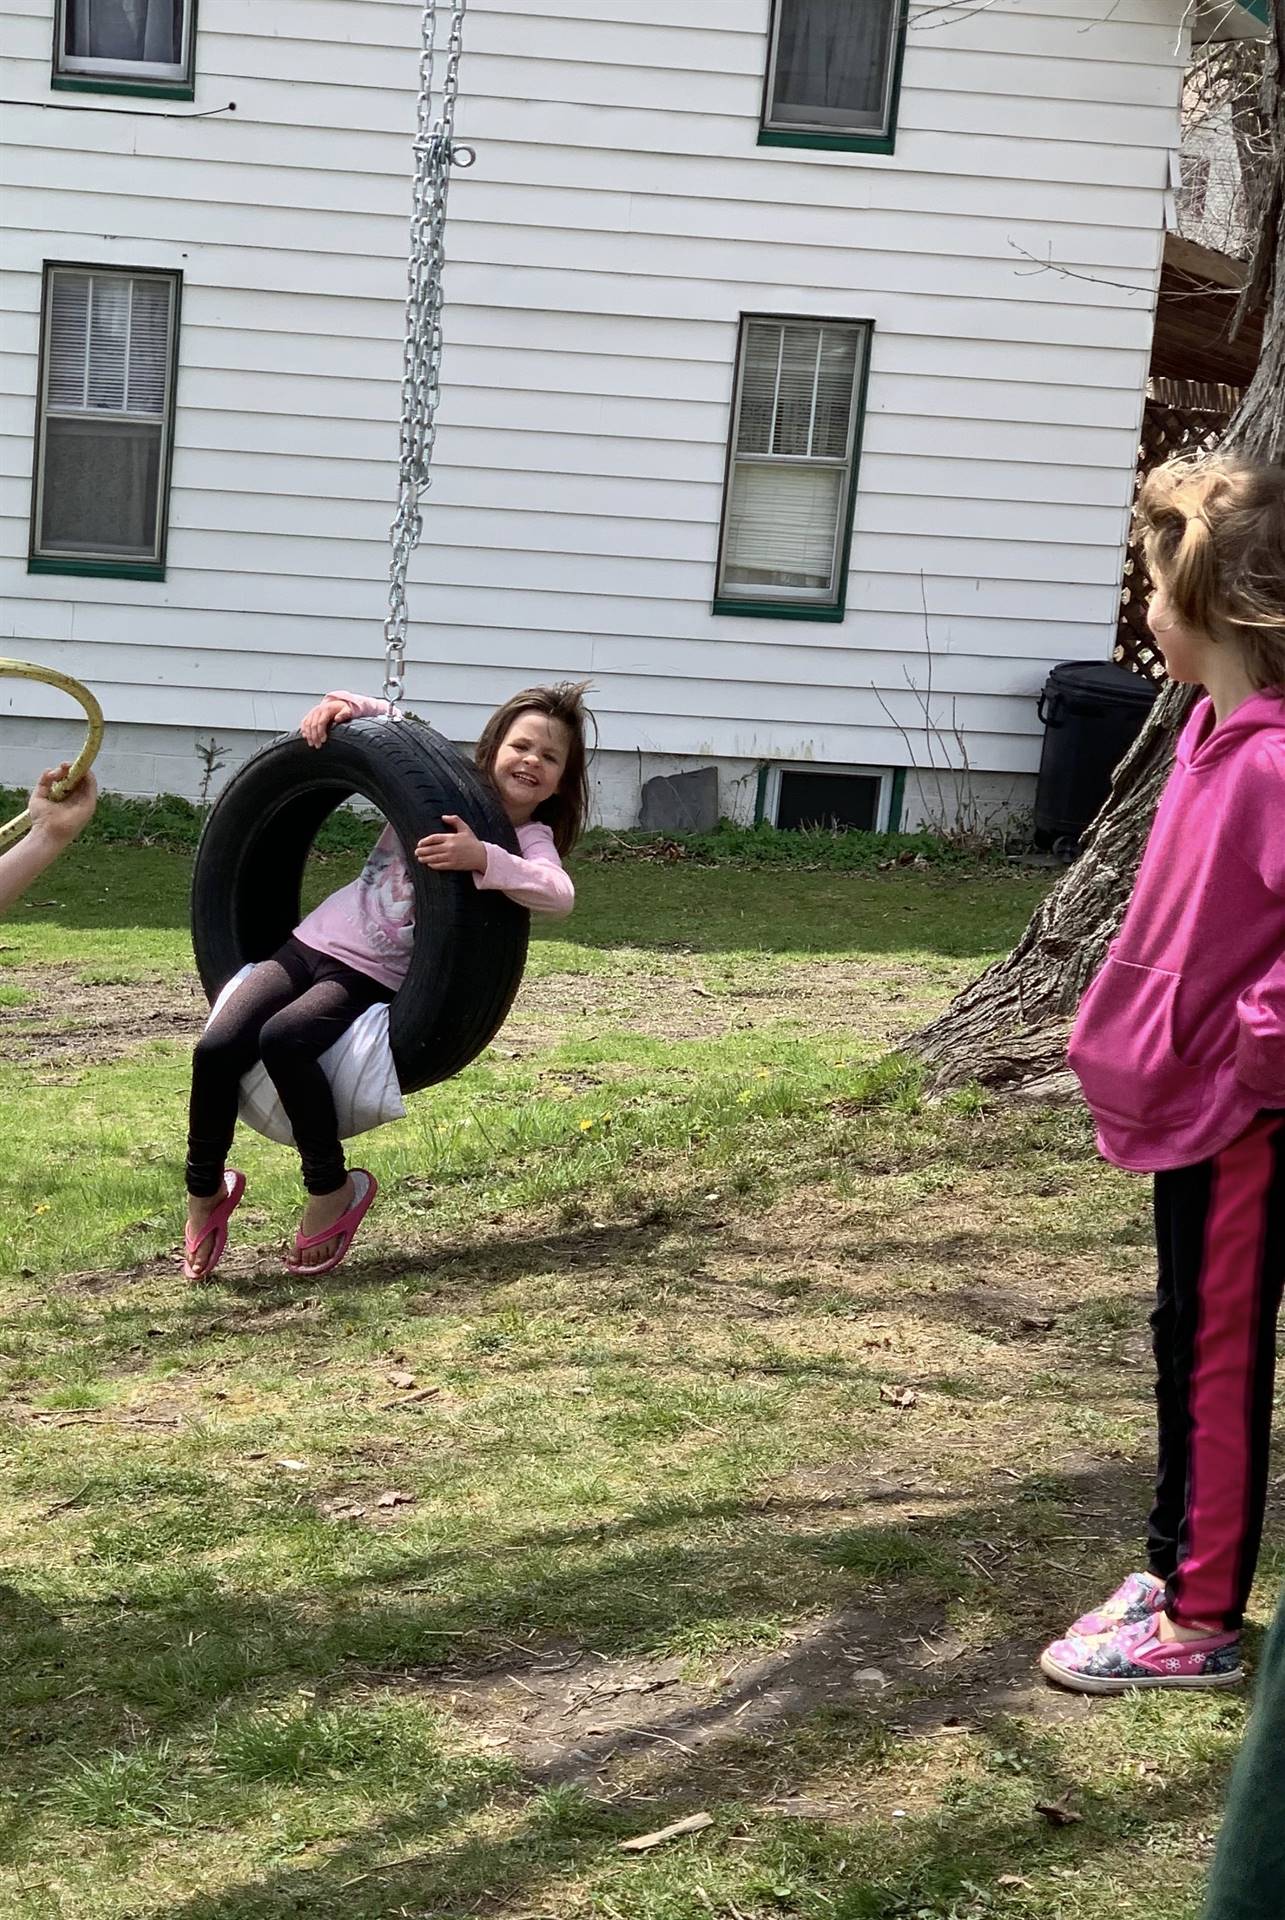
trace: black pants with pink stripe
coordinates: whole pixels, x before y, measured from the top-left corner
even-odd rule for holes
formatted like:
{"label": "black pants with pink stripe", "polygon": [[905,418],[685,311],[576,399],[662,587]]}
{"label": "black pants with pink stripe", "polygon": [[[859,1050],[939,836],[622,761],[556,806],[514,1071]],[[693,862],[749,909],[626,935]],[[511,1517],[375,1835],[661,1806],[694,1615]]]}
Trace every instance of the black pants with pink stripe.
{"label": "black pants with pink stripe", "polygon": [[1267,1494],[1277,1318],[1285,1275],[1285,1112],[1263,1113],[1239,1139],[1208,1161],[1155,1176],[1155,1217],[1159,1272],[1157,1304],[1152,1317],[1159,1433],[1157,1491],[1148,1526],[1149,1568],[1167,1587],[1168,1611],[1179,1623],[1220,1622],[1228,1630],[1241,1626],[1259,1550]]}

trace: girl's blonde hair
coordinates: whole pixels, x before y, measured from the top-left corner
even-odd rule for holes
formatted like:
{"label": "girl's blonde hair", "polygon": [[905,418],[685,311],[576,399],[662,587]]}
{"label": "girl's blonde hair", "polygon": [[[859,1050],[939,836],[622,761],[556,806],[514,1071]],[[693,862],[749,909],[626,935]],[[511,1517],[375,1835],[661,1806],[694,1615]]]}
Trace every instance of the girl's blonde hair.
{"label": "girl's blonde hair", "polygon": [[499,748],[513,725],[524,713],[537,712],[560,722],[568,732],[570,749],[558,791],[537,808],[533,818],[550,825],[558,852],[565,857],[573,848],[586,825],[589,808],[588,768],[590,753],[587,730],[595,724],[584,699],[589,682],[564,683],[527,689],[513,696],[488,719],[475,751],[475,763],[484,776],[491,778]]}
{"label": "girl's blonde hair", "polygon": [[1175,459],[1151,471],[1140,489],[1136,511],[1147,568],[1166,593],[1181,623],[1218,641],[1239,645],[1251,680],[1257,688],[1285,688],[1285,467],[1216,456]]}

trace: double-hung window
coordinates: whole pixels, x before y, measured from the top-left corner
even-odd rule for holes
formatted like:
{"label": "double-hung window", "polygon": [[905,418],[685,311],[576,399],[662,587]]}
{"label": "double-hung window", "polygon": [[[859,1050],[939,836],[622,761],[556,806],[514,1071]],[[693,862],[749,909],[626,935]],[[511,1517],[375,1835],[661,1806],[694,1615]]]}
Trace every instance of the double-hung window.
{"label": "double-hung window", "polygon": [[891,151],[895,135],[897,100],[906,28],[905,0],[773,0],[769,34],[767,75],[760,143]]}
{"label": "double-hung window", "polygon": [[175,352],[180,284],[176,275],[51,265],[45,275],[30,567],[34,571],[89,571],[163,578],[173,414]]}
{"label": "double-hung window", "polygon": [[870,332],[868,322],[745,317],[742,322],[714,610],[835,620],[842,618],[855,489],[862,398]]}
{"label": "double-hung window", "polygon": [[195,0],[56,0],[53,85],[94,89],[156,92],[192,96]]}

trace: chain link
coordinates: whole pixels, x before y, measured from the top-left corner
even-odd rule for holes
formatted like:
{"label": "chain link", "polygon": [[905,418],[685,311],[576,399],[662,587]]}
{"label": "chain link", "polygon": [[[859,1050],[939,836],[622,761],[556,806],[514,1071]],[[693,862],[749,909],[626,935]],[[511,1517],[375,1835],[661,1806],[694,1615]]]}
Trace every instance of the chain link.
{"label": "chain link", "polygon": [[422,498],[429,485],[440,389],[445,224],[451,165],[472,165],[472,150],[454,146],[454,127],[466,0],[449,0],[450,20],[440,103],[434,117],[433,92],[438,17],[447,11],[446,0],[424,0],[423,10],[404,354],[398,504],[391,530],[389,609],[385,625],[385,662],[384,697],[396,706],[403,698],[408,624],[407,577],[410,558],[423,532]]}

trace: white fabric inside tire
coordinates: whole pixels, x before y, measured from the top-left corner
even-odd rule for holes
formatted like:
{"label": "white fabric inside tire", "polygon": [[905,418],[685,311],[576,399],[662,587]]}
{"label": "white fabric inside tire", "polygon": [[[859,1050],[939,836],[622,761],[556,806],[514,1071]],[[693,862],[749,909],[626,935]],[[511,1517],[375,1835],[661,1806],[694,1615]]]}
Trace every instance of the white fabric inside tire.
{"label": "white fabric inside tire", "polygon": [[[331,1084],[341,1138],[348,1139],[406,1116],[389,1037],[389,1005],[378,1003],[367,1008],[319,1061]],[[267,1070],[259,1062],[241,1079],[240,1118],[264,1136],[285,1145],[295,1145],[293,1133]],[[223,986],[210,1012],[211,1021],[253,968],[247,964]]]}

